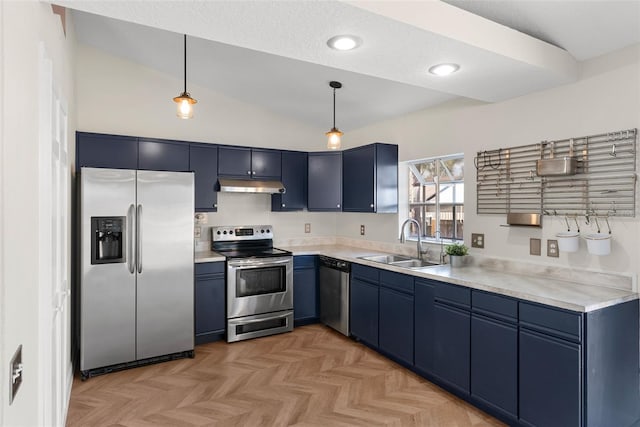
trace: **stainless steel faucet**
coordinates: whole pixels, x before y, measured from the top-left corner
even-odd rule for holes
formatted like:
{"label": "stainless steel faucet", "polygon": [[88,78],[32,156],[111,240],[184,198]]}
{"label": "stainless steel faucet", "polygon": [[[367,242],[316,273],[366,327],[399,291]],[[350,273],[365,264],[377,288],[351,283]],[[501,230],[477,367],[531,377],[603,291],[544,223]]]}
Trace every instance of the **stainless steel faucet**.
{"label": "stainless steel faucet", "polygon": [[440,250],[439,263],[441,264],[445,264],[445,260],[446,254],[444,251],[444,244],[443,240],[441,236],[441,232],[442,231],[438,230],[436,232],[437,237],[440,241]]}
{"label": "stainless steel faucet", "polygon": [[401,231],[400,240],[401,243],[405,243],[406,239],[405,234],[405,228],[408,223],[412,223],[416,225],[418,229],[417,252],[417,258],[422,259],[422,255],[428,253],[428,250],[423,250],[422,246],[421,235],[422,233],[420,223],[416,220],[412,218],[408,218],[408,219],[404,221],[401,227]]}

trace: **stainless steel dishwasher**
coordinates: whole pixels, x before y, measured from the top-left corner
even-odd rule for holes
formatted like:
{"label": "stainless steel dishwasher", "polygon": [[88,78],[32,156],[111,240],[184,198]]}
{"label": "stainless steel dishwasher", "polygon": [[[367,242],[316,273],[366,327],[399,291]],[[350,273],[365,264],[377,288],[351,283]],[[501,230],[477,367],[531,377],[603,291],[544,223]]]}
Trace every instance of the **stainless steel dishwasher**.
{"label": "stainless steel dishwasher", "polygon": [[350,291],[350,275],[351,263],[324,256],[320,256],[319,280],[320,294],[320,314],[321,322],[343,334],[349,337],[349,313]]}

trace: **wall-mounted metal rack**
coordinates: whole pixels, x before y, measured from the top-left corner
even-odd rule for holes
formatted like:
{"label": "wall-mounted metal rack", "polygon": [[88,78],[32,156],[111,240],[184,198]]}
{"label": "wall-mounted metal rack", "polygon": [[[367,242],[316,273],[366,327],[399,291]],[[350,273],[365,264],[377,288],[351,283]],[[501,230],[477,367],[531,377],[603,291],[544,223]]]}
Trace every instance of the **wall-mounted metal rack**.
{"label": "wall-mounted metal rack", "polygon": [[[636,162],[637,128],[620,131],[553,141],[545,141],[535,144],[478,152],[474,160],[477,172],[477,214],[535,213],[547,215],[578,215],[636,217]],[[577,169],[558,176],[554,170],[552,175],[538,176],[537,163],[539,159],[562,159],[570,157],[577,159]]]}

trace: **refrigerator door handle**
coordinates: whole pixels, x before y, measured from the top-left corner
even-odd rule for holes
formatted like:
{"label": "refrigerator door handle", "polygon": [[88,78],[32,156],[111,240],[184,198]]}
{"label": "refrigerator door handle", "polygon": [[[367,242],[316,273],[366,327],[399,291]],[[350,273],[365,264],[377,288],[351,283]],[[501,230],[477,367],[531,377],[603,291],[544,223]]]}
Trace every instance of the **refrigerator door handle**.
{"label": "refrigerator door handle", "polygon": [[142,249],[141,245],[142,235],[142,229],[141,225],[142,219],[142,206],[140,203],[137,207],[136,222],[136,254],[137,270],[139,274],[142,273]]}
{"label": "refrigerator door handle", "polygon": [[130,273],[133,274],[135,273],[135,268],[133,240],[135,231],[134,226],[135,205],[131,204],[127,212],[127,266]]}

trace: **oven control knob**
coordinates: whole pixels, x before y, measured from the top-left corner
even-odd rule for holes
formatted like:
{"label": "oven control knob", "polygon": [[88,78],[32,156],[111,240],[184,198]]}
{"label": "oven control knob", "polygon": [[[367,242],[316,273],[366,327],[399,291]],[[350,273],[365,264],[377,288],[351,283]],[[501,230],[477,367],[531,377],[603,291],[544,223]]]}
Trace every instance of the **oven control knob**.
{"label": "oven control knob", "polygon": [[221,235],[221,231],[219,229],[217,232],[218,235]]}
{"label": "oven control knob", "polygon": [[222,232],[224,233],[222,234],[225,234],[226,236],[227,232],[226,230]]}
{"label": "oven control knob", "polygon": [[261,233],[263,233],[264,235],[265,230],[263,229],[262,228]]}
{"label": "oven control knob", "polygon": [[234,233],[233,230],[230,230],[229,233],[230,234],[232,235]]}
{"label": "oven control knob", "polygon": [[270,230],[268,229],[265,231],[268,233],[270,233]]}

